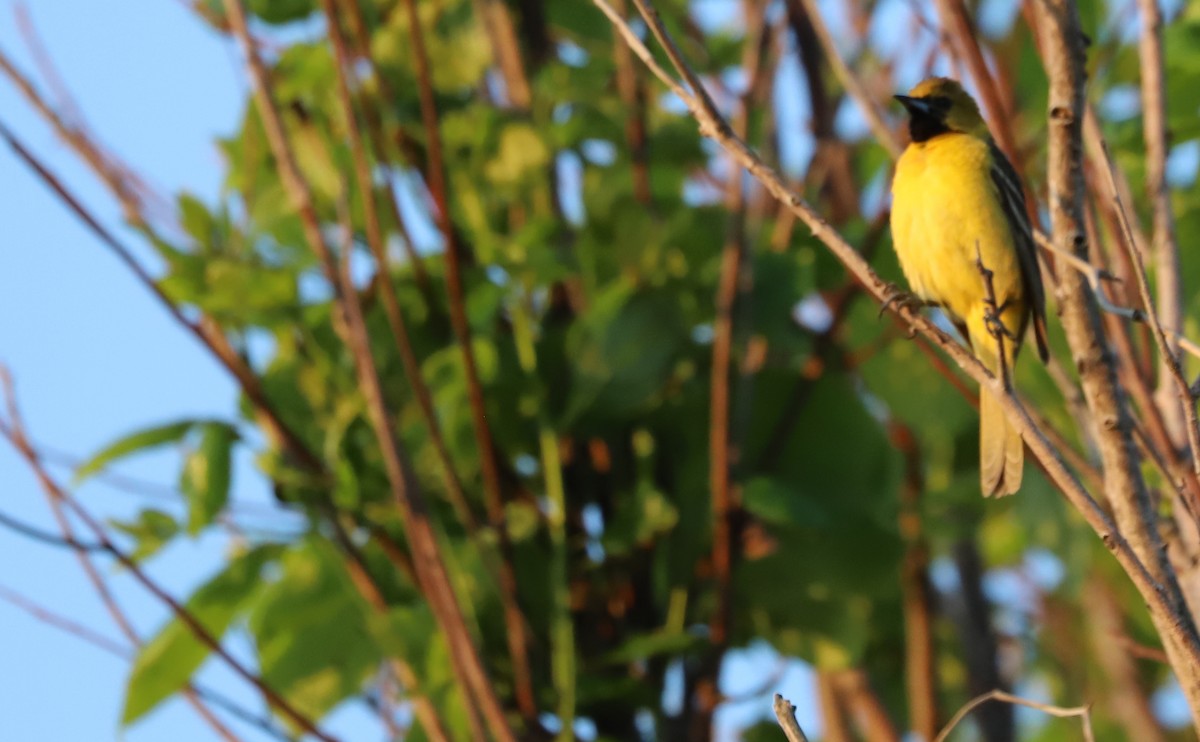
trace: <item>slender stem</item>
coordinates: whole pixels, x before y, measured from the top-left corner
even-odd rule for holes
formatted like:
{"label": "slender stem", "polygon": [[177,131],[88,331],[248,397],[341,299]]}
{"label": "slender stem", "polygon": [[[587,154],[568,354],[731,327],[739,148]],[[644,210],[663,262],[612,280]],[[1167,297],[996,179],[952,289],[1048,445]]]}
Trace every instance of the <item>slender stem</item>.
{"label": "slender stem", "polygon": [[[551,424],[542,398],[538,407],[538,431],[539,451],[547,500],[547,522],[551,539],[551,552],[550,574],[553,610],[551,621],[552,678],[558,697],[557,714],[561,729],[558,736],[559,742],[572,742],[574,735],[573,727],[576,709],[576,654],[573,619],[571,613],[566,519],[567,505],[558,438]],[[532,309],[525,300],[519,298],[512,314],[513,334],[519,364],[531,383],[537,384],[537,359],[533,333]],[[539,398],[544,396],[539,388]]]}
{"label": "slender stem", "polygon": [[967,716],[978,707],[989,701],[996,701],[1029,707],[1060,718],[1073,717],[1080,717],[1084,739],[1088,742],[1095,742],[1090,716],[1090,706],[1070,707],[1059,707],[1026,699],[998,690],[993,690],[974,698],[958,711],[939,735],[935,738],[934,742],[945,742],[956,726]]}
{"label": "slender stem", "polygon": [[862,83],[839,53],[834,38],[822,16],[815,0],[800,0],[830,65],[842,86],[858,106],[877,142],[885,149],[892,160],[898,159],[902,150],[899,142],[893,131],[885,122],[880,111]]}
{"label": "slender stem", "polygon": [[[1153,253],[1157,294],[1157,309],[1163,326],[1179,330],[1183,328],[1183,287],[1180,268],[1180,258],[1170,194],[1166,180],[1166,165],[1169,135],[1167,128],[1162,12],[1156,0],[1138,0],[1142,23],[1138,44],[1142,95],[1143,133],[1146,149],[1146,188],[1153,211]],[[1190,394],[1181,398],[1177,388],[1172,390],[1173,378],[1178,376],[1178,364],[1172,360],[1178,353],[1177,344],[1168,336],[1160,363],[1158,386],[1155,395],[1175,444],[1180,446],[1185,438],[1193,444],[1193,423],[1195,416],[1195,404]],[[1200,466],[1193,446],[1194,466]]]}
{"label": "slender stem", "polygon": [[789,742],[809,742],[807,737],[794,716],[796,707],[778,693],[774,695],[773,708],[775,715]]}
{"label": "slender stem", "polygon": [[503,511],[502,490],[493,442],[487,425],[485,400],[478,374],[465,307],[462,279],[461,258],[464,249],[453,226],[445,177],[445,168],[437,108],[432,83],[432,75],[416,0],[405,0],[409,24],[409,31],[418,78],[418,92],[422,121],[426,133],[428,153],[427,182],[437,210],[436,220],[443,237],[447,289],[452,324],[463,358],[474,432],[481,462],[485,493],[491,509]]}
{"label": "slender stem", "polygon": [[933,596],[928,574],[929,564],[929,547],[922,528],[921,497],[924,487],[921,450],[915,434],[908,425],[893,419],[888,426],[889,440],[904,460],[904,476],[900,493],[899,529],[905,544],[905,554],[901,569],[901,582],[905,636],[905,683],[909,722],[912,729],[924,739],[931,739],[936,732],[938,721],[938,693],[934,634]]}
{"label": "slender stem", "polygon": [[[1158,309],[1152,297],[1144,259],[1135,242],[1127,213],[1120,199],[1110,162],[1106,170],[1107,182],[1124,235],[1124,246],[1129,253],[1143,303],[1146,308],[1145,315],[1150,326],[1161,357],[1176,387],[1175,393],[1183,406],[1186,423],[1187,438],[1192,454],[1193,471],[1200,477],[1200,419],[1197,415],[1196,402],[1188,382],[1184,377],[1177,353],[1174,349],[1161,321]],[[1196,516],[1200,518],[1200,500],[1190,503]],[[1169,420],[1169,415],[1163,415]]]}

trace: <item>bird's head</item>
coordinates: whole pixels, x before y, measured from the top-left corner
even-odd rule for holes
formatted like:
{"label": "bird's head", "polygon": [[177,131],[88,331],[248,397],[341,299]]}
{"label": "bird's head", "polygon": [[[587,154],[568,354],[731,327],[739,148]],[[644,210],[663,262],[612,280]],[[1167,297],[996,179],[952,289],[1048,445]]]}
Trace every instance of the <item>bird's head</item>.
{"label": "bird's head", "polygon": [[949,78],[933,77],[920,82],[906,95],[895,95],[896,99],[906,108],[910,115],[910,132],[913,142],[922,142],[940,134],[951,132],[963,133],[986,138],[989,134],[985,123],[975,102],[957,81]]}

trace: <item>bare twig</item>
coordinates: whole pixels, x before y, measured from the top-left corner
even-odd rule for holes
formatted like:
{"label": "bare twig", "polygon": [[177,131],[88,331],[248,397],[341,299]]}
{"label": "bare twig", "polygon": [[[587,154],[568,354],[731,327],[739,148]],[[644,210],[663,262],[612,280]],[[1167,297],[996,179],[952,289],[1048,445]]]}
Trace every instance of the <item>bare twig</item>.
{"label": "bare twig", "polygon": [[[1120,199],[1110,160],[1105,169],[1106,181],[1122,227],[1125,247],[1131,259],[1145,311],[1145,316],[1150,326],[1162,360],[1165,364],[1176,387],[1176,393],[1184,412],[1188,440],[1192,455],[1193,471],[1200,475],[1200,419],[1197,415],[1196,401],[1191,392],[1190,384],[1184,377],[1180,363],[1161,321],[1151,293],[1143,257],[1136,246],[1126,210]],[[1200,516],[1200,501],[1191,503],[1196,514]],[[1104,157],[1108,160],[1107,146]]]}
{"label": "bare twig", "polygon": [[819,41],[834,72],[842,86],[858,105],[876,140],[888,153],[892,160],[898,159],[902,150],[900,144],[891,128],[886,124],[881,113],[865,87],[838,52],[835,40],[819,11],[815,0],[801,0]]}
{"label": "bare twig", "polygon": [[[1169,136],[1167,129],[1162,12],[1156,0],[1137,0],[1142,21],[1138,44],[1140,65],[1144,140],[1146,147],[1146,188],[1153,210],[1153,253],[1157,294],[1157,310],[1162,326],[1181,330],[1183,322],[1183,288],[1180,271],[1180,259],[1170,195],[1165,178]],[[1172,376],[1177,388],[1178,364],[1174,360],[1177,348],[1168,336],[1160,363],[1159,379],[1155,395],[1167,426],[1177,446],[1186,438],[1192,446],[1194,461],[1196,457],[1194,431],[1195,403],[1189,395],[1179,396],[1179,389],[1172,390]],[[1193,464],[1200,468],[1200,460]]]}
{"label": "bare twig", "polygon": [[[746,202],[743,171],[736,161],[730,161],[725,188],[727,222],[716,295],[709,402],[709,479],[713,536],[711,558],[716,590],[716,604],[710,624],[711,643],[691,680],[695,690],[688,696],[697,703],[690,733],[698,738],[709,735],[718,698],[718,674],[732,631],[734,590],[733,577],[735,556],[739,550],[740,535],[737,520],[739,497],[732,470],[736,462],[736,444],[731,433],[732,402],[731,395],[732,352],[735,340],[735,307],[748,282],[752,280],[747,263]],[[745,0],[742,5],[747,30],[743,50],[742,66],[747,76],[747,84],[737,103],[733,128],[739,137],[745,137],[752,103],[767,49],[766,3],[756,0]]]}
{"label": "bare twig", "polygon": [[976,34],[971,25],[969,14],[963,0],[936,0],[935,4],[942,24],[956,44],[981,96],[988,119],[993,123],[998,145],[1019,172],[1021,159],[1011,130],[1010,117],[1003,104],[989,70]]}
{"label": "bare twig", "polygon": [[822,731],[825,742],[853,742],[854,736],[848,720],[840,692],[833,680],[833,672],[818,670],[816,681],[817,700],[819,705],[822,722],[824,727]]}
{"label": "bare twig", "polygon": [[871,684],[866,672],[859,668],[855,668],[838,672],[833,675],[833,681],[856,723],[857,728],[863,739],[867,739],[873,742],[900,742],[900,736],[890,715]]}
{"label": "bare twig", "polygon": [[1103,704],[1109,707],[1125,729],[1129,739],[1141,742],[1164,742],[1165,735],[1154,714],[1139,676],[1139,669],[1132,656],[1119,640],[1126,635],[1124,618],[1119,599],[1105,579],[1094,574],[1084,586],[1087,621],[1096,658],[1105,672],[1107,702]]}
{"label": "bare twig", "polygon": [[[377,100],[394,101],[398,99],[387,76],[380,74],[372,56],[370,37],[363,14],[362,4],[357,0],[338,0],[349,19],[356,55],[368,65],[372,80],[378,88],[378,97],[360,95],[368,118],[367,128],[370,134],[373,147],[380,158],[389,159],[385,154],[399,151],[404,160],[403,147],[396,147],[384,130],[385,117]],[[431,312],[438,306],[432,285],[423,260],[416,252],[413,238],[398,204],[394,175],[390,174],[384,181],[389,214],[399,229],[402,239],[402,247],[412,268],[416,283]],[[409,162],[412,167],[417,168],[419,163]]]}
{"label": "bare twig", "polygon": [[[642,204],[649,207],[652,203],[646,115],[646,102],[645,85],[633,60],[630,47],[619,39],[615,39],[613,52],[616,69],[617,88],[626,113],[625,130],[627,143],[631,160],[634,197]],[[618,11],[624,11],[624,0],[616,0]]]}
{"label": "bare twig", "polygon": [[1029,707],[1060,718],[1080,717],[1084,739],[1088,742],[1095,742],[1090,715],[1090,706],[1070,707],[1059,707],[1022,698],[1000,690],[993,690],[974,698],[959,710],[933,742],[944,742],[956,726],[977,707],[991,700]]}
{"label": "bare twig", "polygon": [[504,528],[504,505],[497,456],[487,421],[486,402],[478,372],[465,305],[460,262],[463,250],[451,217],[437,107],[434,95],[430,65],[425,45],[423,28],[415,0],[405,0],[409,26],[409,34],[417,73],[419,105],[428,148],[427,181],[436,209],[436,220],[444,241],[444,262],[446,270],[446,287],[452,326],[462,355],[473,429],[484,485],[484,496],[492,525],[499,530]]}
{"label": "bare twig", "polygon": [[795,717],[796,707],[777,693],[774,695],[773,708],[775,715],[789,742],[808,742],[808,739]]}
{"label": "bare twig", "polygon": [[23,522],[4,513],[0,513],[0,526],[8,529],[25,537],[46,545],[70,549],[80,552],[103,552],[107,550],[101,544],[80,542],[72,537],[58,536]]}
{"label": "bare twig", "polygon": [[101,649],[108,653],[126,660],[131,656],[126,647],[86,626],[35,603],[14,590],[0,585],[0,600],[19,608],[43,623],[77,637],[85,642]]}
{"label": "bare twig", "polygon": [[888,425],[889,440],[904,461],[904,475],[900,491],[899,529],[905,544],[905,553],[901,568],[901,583],[904,619],[905,645],[905,686],[910,727],[925,739],[931,739],[938,728],[938,691],[935,658],[933,599],[928,573],[929,561],[929,546],[923,533],[920,500],[924,485],[921,451],[916,436],[910,427],[894,418]]}

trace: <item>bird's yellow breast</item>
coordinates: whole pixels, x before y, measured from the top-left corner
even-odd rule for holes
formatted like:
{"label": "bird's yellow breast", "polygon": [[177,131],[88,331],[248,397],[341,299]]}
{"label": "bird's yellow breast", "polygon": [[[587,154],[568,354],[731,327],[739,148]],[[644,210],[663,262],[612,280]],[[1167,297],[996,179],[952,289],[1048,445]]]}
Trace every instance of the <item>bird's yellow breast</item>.
{"label": "bird's yellow breast", "polygon": [[976,244],[985,266],[993,272],[993,285],[998,303],[1008,305],[1003,312],[1004,322],[1014,334],[1019,332],[1026,313],[1020,269],[1012,232],[1001,206],[999,193],[991,178],[991,158],[987,142],[975,136],[949,132],[909,146],[898,162],[894,178],[891,224],[895,249],[904,274],[914,293],[924,300],[939,303],[956,322],[966,322],[983,312],[985,293],[983,279],[976,263]]}

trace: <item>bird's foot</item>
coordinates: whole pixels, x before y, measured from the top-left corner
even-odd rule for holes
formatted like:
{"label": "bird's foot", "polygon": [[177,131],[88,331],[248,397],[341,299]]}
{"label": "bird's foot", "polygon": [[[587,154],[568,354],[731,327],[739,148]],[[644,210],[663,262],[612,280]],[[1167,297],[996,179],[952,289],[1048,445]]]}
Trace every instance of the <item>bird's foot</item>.
{"label": "bird's foot", "polygon": [[884,300],[879,310],[878,316],[881,317],[889,309],[893,307],[906,307],[914,312],[928,306],[932,307],[933,303],[920,299],[915,295],[901,289],[894,284],[888,284],[885,289]]}

